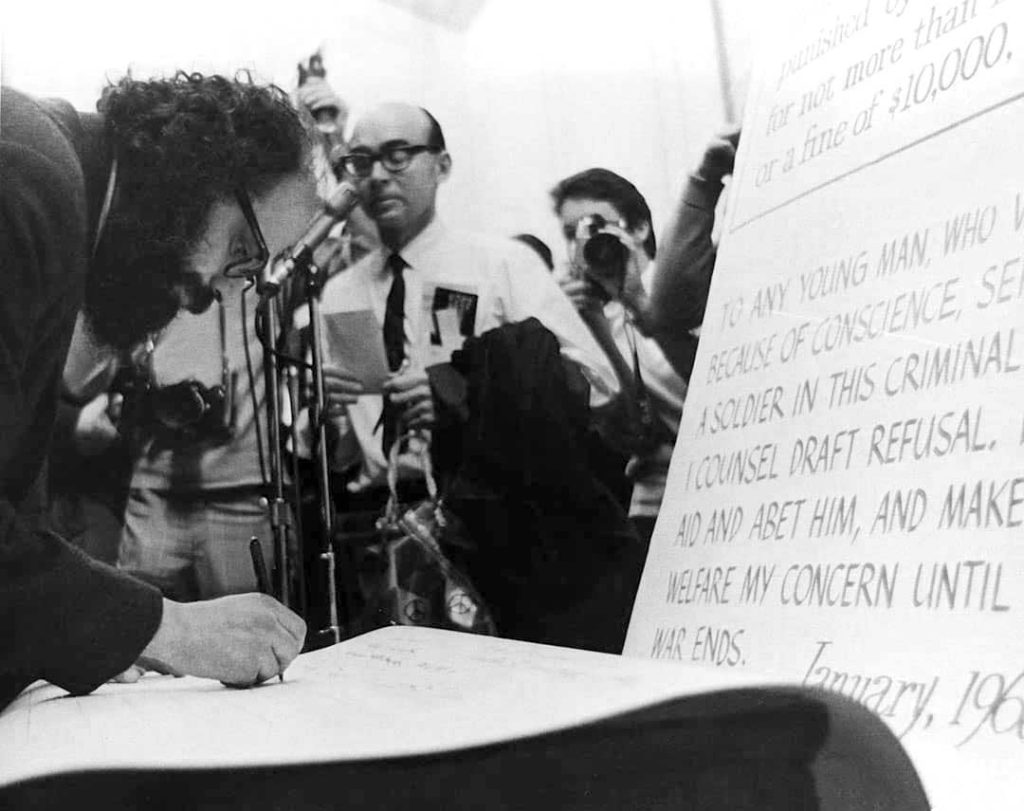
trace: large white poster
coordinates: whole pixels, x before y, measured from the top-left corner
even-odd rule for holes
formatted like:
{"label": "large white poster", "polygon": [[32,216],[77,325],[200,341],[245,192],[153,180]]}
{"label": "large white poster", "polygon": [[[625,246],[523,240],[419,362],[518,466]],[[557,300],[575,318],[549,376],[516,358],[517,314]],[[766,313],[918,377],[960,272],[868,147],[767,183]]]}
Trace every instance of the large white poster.
{"label": "large white poster", "polygon": [[627,641],[626,654],[755,671],[844,693],[870,707],[891,725],[913,756],[938,807],[1024,807],[1024,499],[1024,4],[1012,0],[856,0],[838,4],[811,3],[801,22],[756,71],[700,348],[663,505]]}

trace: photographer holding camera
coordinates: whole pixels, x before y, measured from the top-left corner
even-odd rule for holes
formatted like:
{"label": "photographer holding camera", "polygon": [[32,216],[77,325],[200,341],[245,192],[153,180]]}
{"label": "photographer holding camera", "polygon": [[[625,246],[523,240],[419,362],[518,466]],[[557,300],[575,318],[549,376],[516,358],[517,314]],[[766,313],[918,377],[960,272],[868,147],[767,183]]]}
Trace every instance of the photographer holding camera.
{"label": "photographer holding camera", "polygon": [[622,398],[597,417],[599,431],[608,444],[629,458],[625,474],[634,482],[628,515],[642,540],[649,542],[663,495],[670,460],[687,387],[655,342],[636,331],[625,303],[645,295],[656,247],[649,206],[634,184],[607,169],[594,168],[562,180],[551,193],[568,247],[569,265],[559,282],[613,365],[622,387]]}

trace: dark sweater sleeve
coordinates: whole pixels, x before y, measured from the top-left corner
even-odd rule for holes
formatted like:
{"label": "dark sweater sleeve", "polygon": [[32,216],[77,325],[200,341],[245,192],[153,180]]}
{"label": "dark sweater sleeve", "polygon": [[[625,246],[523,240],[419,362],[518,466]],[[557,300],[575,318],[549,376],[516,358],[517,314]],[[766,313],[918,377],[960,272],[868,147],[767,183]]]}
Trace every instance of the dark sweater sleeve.
{"label": "dark sweater sleeve", "polygon": [[44,679],[77,694],[87,693],[132,664],[156,632],[161,618],[162,604],[159,591],[94,560],[51,533],[22,519],[7,501],[0,501],[0,614],[4,628],[0,643],[0,708],[11,700],[23,687],[37,679]]}
{"label": "dark sweater sleeve", "polygon": [[85,262],[86,218],[82,178],[71,147],[49,119],[25,97],[11,97],[5,87],[3,103],[3,138],[0,144],[0,273],[6,293],[0,300],[0,707],[8,703],[21,688],[40,677],[75,693],[86,693],[133,663],[160,626],[162,603],[159,591],[92,560],[44,528],[43,516],[26,508],[31,487],[39,475],[53,432],[59,380],[81,294]]}
{"label": "dark sweater sleeve", "polygon": [[701,324],[703,320],[716,254],[712,239],[715,209],[722,187],[720,182],[711,183],[692,175],[688,180],[681,200],[672,220],[661,240],[652,281],[650,322],[645,331],[657,337],[659,333],[680,334]]}

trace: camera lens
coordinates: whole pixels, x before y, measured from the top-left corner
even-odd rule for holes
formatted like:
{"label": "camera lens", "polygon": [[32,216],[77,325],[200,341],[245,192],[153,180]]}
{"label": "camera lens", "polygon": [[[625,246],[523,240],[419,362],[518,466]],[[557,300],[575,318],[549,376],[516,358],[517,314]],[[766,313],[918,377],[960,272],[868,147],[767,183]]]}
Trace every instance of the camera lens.
{"label": "camera lens", "polygon": [[202,385],[194,381],[184,381],[176,384],[158,389],[154,392],[153,412],[156,419],[166,427],[178,430],[197,424],[209,408]]}
{"label": "camera lens", "polygon": [[599,233],[587,240],[582,249],[582,254],[590,272],[604,279],[620,283],[624,276],[629,255],[628,250],[615,235],[604,233]]}

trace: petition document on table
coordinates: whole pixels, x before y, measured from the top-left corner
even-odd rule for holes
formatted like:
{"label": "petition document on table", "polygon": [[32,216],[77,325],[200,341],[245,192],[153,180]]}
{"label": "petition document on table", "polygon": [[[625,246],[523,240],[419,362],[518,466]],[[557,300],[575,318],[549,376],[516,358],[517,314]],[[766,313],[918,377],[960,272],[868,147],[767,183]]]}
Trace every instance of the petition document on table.
{"label": "petition document on table", "polygon": [[764,682],[746,676],[724,680],[714,669],[692,668],[682,682],[677,667],[602,654],[422,628],[391,627],[298,658],[286,672],[283,684],[275,681],[247,690],[230,689],[210,680],[149,675],[134,685],[106,684],[88,696],[71,697],[58,688],[40,682],[26,691],[0,715],[0,785],[43,775],[91,769],[136,768],[195,768],[297,764],[435,753],[498,742],[563,729],[676,697]]}

